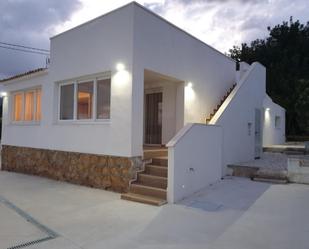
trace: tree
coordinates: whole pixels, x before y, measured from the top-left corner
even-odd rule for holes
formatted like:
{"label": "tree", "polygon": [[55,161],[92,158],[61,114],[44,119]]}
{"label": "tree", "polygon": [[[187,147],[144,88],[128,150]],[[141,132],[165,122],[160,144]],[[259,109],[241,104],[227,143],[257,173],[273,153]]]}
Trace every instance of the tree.
{"label": "tree", "polygon": [[229,55],[238,62],[243,61],[250,63],[258,61],[264,65],[267,69],[266,80],[267,84],[266,86],[267,92],[273,100],[285,108],[287,112],[287,117],[286,127],[288,135],[309,135],[309,22],[302,24],[298,21],[294,22],[292,16],[289,22],[284,22],[272,28],[268,27],[269,34],[267,38],[263,39],[256,39],[249,44],[243,43],[240,47],[236,46],[229,50]]}

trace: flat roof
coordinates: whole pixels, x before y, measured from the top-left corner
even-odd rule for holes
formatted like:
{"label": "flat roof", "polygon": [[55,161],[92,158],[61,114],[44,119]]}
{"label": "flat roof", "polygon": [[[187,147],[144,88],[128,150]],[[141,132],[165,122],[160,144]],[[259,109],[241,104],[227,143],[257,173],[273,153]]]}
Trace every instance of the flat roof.
{"label": "flat roof", "polygon": [[142,9],[148,13],[163,21],[171,26],[172,26],[185,34],[201,43],[211,49],[223,56],[231,60],[236,63],[236,61],[230,57],[211,46],[204,42],[200,39],[194,36],[188,32],[177,26],[164,18],[140,4],[134,1],[133,1],[129,3],[104,14],[95,18],[70,29],[49,38],[51,39],[55,38],[73,30],[83,26],[91,23],[95,21],[113,13],[117,11],[127,7],[131,5],[134,5]]}

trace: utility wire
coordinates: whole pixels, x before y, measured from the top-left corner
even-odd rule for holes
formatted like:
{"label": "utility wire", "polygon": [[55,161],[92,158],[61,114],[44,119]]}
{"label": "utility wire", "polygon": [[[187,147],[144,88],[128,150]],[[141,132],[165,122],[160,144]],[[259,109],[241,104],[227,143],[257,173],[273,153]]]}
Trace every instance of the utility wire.
{"label": "utility wire", "polygon": [[20,45],[10,43],[2,42],[0,40],[0,44],[6,45],[10,46],[23,48],[33,50],[41,51],[46,52],[50,52],[49,50],[45,49],[43,49],[31,47]]}
{"label": "utility wire", "polygon": [[45,55],[49,55],[49,53],[45,52],[34,51],[28,50],[17,48],[2,46],[0,44],[0,48],[8,49],[18,51],[30,53]]}

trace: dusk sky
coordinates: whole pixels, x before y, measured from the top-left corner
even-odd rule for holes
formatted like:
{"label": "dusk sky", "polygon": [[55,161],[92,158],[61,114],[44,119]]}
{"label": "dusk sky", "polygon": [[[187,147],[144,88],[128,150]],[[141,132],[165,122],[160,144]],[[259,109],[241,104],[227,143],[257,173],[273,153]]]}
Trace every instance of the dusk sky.
{"label": "dusk sky", "polygon": [[[248,42],[257,38],[264,38],[267,34],[267,26],[272,26],[289,20],[291,15],[295,20],[299,20],[303,23],[309,22],[309,0],[191,0],[142,0],[138,2],[193,35],[222,52],[227,52],[234,45],[239,45],[243,42]],[[49,49],[49,37],[64,31],[103,14],[130,2],[125,0],[11,0],[0,0],[0,42],[5,42],[40,48]],[[0,48],[0,79],[9,76],[36,68],[45,66],[45,56],[19,52]]]}

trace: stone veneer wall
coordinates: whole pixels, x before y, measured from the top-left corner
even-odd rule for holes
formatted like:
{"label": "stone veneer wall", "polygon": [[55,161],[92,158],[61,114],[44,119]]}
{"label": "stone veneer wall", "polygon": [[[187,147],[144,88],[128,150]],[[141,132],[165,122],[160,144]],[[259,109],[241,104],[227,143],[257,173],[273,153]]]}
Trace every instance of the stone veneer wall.
{"label": "stone veneer wall", "polygon": [[129,186],[130,180],[134,179],[136,175],[136,171],[141,169],[142,165],[141,157],[135,157],[131,158],[110,156],[61,151],[4,145],[2,147],[2,170],[18,172],[46,177],[57,180],[65,181],[77,184],[89,186],[97,188],[108,189],[119,192],[126,192]]}

